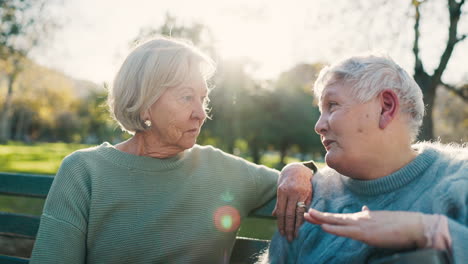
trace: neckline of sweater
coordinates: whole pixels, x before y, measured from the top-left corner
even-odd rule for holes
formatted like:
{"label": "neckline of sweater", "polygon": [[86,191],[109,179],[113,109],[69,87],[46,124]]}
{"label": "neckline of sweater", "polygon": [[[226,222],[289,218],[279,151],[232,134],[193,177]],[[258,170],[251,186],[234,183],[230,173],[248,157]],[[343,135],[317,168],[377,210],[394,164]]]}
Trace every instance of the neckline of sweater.
{"label": "neckline of sweater", "polygon": [[[117,149],[111,144],[107,142],[103,142],[97,149],[100,154],[107,159],[116,164],[127,167],[132,169],[144,171],[162,171],[175,169],[180,167],[187,158],[188,154],[192,149],[186,150],[180,153],[175,156],[169,158],[161,159],[151,157],[134,155],[129,153],[124,152]],[[196,147],[197,145],[193,146]]]}
{"label": "neckline of sweater", "polygon": [[437,156],[436,150],[428,148],[426,148],[411,162],[402,168],[391,174],[381,178],[373,180],[359,180],[350,178],[342,175],[340,176],[343,183],[353,192],[359,194],[372,196],[373,195],[378,195],[396,190],[408,184],[412,181],[417,178],[432,164],[433,164]]}

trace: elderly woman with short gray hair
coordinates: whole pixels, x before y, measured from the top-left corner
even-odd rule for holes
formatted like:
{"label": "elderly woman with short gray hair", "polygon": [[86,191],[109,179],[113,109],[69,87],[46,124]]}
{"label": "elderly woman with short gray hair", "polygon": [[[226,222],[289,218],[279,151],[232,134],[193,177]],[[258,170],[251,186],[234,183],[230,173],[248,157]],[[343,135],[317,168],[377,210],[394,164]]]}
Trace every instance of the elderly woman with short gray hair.
{"label": "elderly woman with short gray hair", "polygon": [[275,213],[280,217],[280,226],[290,240],[303,219],[304,209],[296,206],[310,203],[312,171],[300,163],[291,164],[285,167],[280,175],[278,171],[254,164],[210,146],[196,145],[196,139],[205,120],[209,89],[206,82],[215,69],[211,60],[192,45],[173,39],[159,38],[144,43],[132,51],[122,65],[109,92],[109,104],[112,115],[124,130],[133,135],[130,139],[114,146],[106,142],[99,146],[74,152],[65,158],[55,178],[47,198],[30,263],[228,263],[241,220],[254,210],[275,197],[278,185],[278,201]]}
{"label": "elderly woman with short gray hair", "polygon": [[412,144],[416,138],[424,113],[424,107],[421,89],[409,74],[388,57],[369,55],[351,57],[322,70],[315,84],[314,91],[321,113],[315,127],[327,152],[325,158],[328,167],[319,171],[313,178],[314,196],[310,208],[305,215],[306,223],[300,229],[298,238],[290,244],[278,235],[274,237],[270,246],[268,262],[275,263],[365,263],[399,251],[424,248],[433,248],[445,250],[451,254],[455,263],[468,263],[468,152],[465,146],[446,146],[436,143],[424,143]]}

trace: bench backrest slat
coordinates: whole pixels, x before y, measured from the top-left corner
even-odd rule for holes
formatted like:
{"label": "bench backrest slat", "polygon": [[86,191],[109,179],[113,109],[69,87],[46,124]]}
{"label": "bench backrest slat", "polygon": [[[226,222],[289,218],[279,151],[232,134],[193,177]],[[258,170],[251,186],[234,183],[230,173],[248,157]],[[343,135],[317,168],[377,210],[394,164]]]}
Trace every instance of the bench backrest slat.
{"label": "bench backrest slat", "polygon": [[24,258],[17,257],[13,257],[4,255],[0,255],[0,263],[5,264],[28,264],[29,262],[29,260]]}
{"label": "bench backrest slat", "polygon": [[27,215],[11,213],[0,212],[0,233],[9,233],[22,235],[24,236],[35,237],[37,233],[39,227],[40,217],[36,216]]}
{"label": "bench backrest slat", "polygon": [[35,197],[44,198],[46,197],[54,178],[53,176],[41,175],[27,174],[5,173],[0,173],[0,193],[3,194],[15,195],[29,197]]}
{"label": "bench backrest slat", "polygon": [[237,237],[236,242],[233,249],[230,261],[230,263],[255,263],[259,255],[261,254],[268,248],[270,241],[266,240],[253,239],[251,238]]}

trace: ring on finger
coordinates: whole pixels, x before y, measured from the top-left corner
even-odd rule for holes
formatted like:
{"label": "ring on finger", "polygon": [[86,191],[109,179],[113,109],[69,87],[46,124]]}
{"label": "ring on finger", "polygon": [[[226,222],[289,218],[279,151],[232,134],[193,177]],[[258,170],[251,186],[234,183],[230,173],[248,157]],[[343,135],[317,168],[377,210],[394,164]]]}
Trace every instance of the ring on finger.
{"label": "ring on finger", "polygon": [[296,206],[299,208],[303,208],[306,209],[307,208],[305,204],[305,202],[297,202]]}

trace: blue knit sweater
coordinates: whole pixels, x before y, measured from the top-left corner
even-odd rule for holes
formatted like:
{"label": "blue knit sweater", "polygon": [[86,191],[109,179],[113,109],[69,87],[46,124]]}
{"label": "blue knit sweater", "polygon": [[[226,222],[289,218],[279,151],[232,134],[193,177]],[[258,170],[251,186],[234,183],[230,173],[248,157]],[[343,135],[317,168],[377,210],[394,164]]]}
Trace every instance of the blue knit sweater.
{"label": "blue knit sweater", "polygon": [[[376,180],[365,181],[352,179],[344,176],[329,168],[324,169],[314,176],[313,182],[314,190],[314,196],[311,207],[321,211],[339,213],[351,213],[360,211],[363,205],[367,205],[370,210],[418,211],[427,214],[442,214],[448,216],[449,230],[452,240],[452,253],[456,263],[468,263],[468,214],[467,210],[468,196],[468,150],[464,148],[445,146],[438,144],[421,143],[413,146],[421,153],[411,163],[390,175]],[[392,254],[395,250],[375,248],[356,240],[337,236],[324,232],[319,225],[306,223],[301,227],[299,237],[289,244],[279,233],[274,236],[269,249],[269,262],[274,263],[365,263],[370,260]]]}

